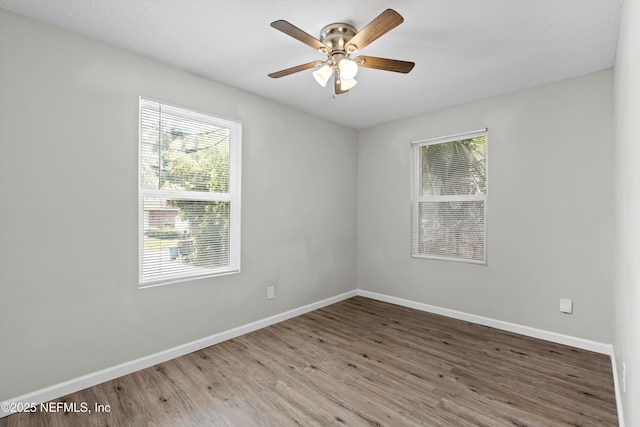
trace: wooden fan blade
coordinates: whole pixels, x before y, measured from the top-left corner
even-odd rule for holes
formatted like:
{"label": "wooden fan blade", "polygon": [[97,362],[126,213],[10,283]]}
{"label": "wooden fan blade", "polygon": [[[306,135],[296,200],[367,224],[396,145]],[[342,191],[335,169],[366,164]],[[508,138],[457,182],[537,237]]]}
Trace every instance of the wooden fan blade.
{"label": "wooden fan blade", "polygon": [[339,83],[339,81],[337,73],[335,73],[334,76],[334,95],[337,95],[345,93],[349,91],[348,89],[346,90],[342,90],[341,86]]}
{"label": "wooden fan blade", "polygon": [[357,64],[363,67],[402,73],[409,73],[415,65],[413,62],[368,56],[359,56],[353,59]]}
{"label": "wooden fan blade", "polygon": [[300,41],[317,50],[323,48],[328,50],[326,51],[331,51],[330,47],[326,45],[319,40],[310,35],[292,24],[284,20],[279,20],[271,23],[270,25],[274,28]]}
{"label": "wooden fan blade", "polygon": [[354,45],[359,51],[400,24],[404,21],[403,17],[395,11],[391,9],[388,9],[383,12],[360,31],[351,39],[349,40],[348,45]]}
{"label": "wooden fan blade", "polygon": [[278,78],[309,69],[323,64],[323,61],[313,61],[308,63],[300,65],[269,74],[268,76],[272,78]]}

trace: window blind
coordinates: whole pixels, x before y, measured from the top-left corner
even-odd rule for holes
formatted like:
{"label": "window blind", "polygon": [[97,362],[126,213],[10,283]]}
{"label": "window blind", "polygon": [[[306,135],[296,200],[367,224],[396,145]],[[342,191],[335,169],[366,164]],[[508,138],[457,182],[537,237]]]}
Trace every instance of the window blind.
{"label": "window blind", "polygon": [[414,142],[412,149],[413,176],[412,181],[412,256],[416,257],[486,263],[487,256],[486,249],[487,175],[487,129],[483,130]]}
{"label": "window blind", "polygon": [[139,258],[141,287],[209,276],[238,272],[240,265],[240,159],[241,125],[237,122],[147,99],[140,98],[139,168],[140,232]]}

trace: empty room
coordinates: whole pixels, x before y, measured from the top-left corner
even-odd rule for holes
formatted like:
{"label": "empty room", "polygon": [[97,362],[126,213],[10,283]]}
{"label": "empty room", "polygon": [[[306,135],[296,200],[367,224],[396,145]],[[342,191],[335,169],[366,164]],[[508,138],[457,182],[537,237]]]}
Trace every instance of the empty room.
{"label": "empty room", "polygon": [[0,426],[597,426],[640,426],[640,141],[635,132],[640,111],[640,2],[635,0],[438,0],[380,1],[212,0],[0,0]]}

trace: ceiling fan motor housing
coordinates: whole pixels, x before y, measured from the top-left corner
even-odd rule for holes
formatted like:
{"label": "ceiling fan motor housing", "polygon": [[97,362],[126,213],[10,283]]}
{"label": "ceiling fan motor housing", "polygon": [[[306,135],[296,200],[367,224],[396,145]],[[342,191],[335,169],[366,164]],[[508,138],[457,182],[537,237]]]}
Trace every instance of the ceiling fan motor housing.
{"label": "ceiling fan motor housing", "polygon": [[356,50],[348,45],[348,42],[355,36],[357,32],[356,28],[349,24],[343,23],[334,23],[324,27],[321,31],[320,36],[320,41],[331,48],[331,52],[322,52],[331,56],[334,54],[344,54],[352,53]]}

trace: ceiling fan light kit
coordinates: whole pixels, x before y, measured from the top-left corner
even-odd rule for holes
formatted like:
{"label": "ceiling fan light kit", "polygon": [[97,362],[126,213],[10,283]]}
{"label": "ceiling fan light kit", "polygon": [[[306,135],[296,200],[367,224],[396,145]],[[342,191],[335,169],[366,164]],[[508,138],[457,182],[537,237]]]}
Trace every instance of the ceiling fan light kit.
{"label": "ceiling fan light kit", "polygon": [[350,59],[345,57],[346,58],[341,59],[338,65],[340,72],[341,77],[345,79],[353,79],[356,75],[358,71],[358,66],[356,62]]}
{"label": "ceiling fan light kit", "polygon": [[342,92],[343,93],[354,87],[357,83],[358,82],[354,79],[345,79],[343,76],[340,80],[340,88]]}
{"label": "ceiling fan light kit", "polygon": [[333,68],[327,64],[324,64],[317,70],[313,72],[313,75],[316,80],[322,87],[326,87],[327,83],[331,76],[333,72]]}
{"label": "ceiling fan light kit", "polygon": [[347,92],[357,84],[355,77],[361,67],[397,72],[406,74],[412,70],[415,64],[412,62],[365,56],[350,57],[356,52],[362,49],[403,22],[403,17],[390,8],[383,12],[360,31],[351,25],[344,23],[336,23],[325,26],[321,31],[319,40],[315,38],[286,21],[280,20],[272,22],[271,26],[296,39],[308,45],[327,57],[326,61],[314,61],[269,74],[269,77],[278,78],[291,74],[313,68],[319,68],[312,73],[314,78],[324,88],[332,76],[334,77],[334,96]]}

